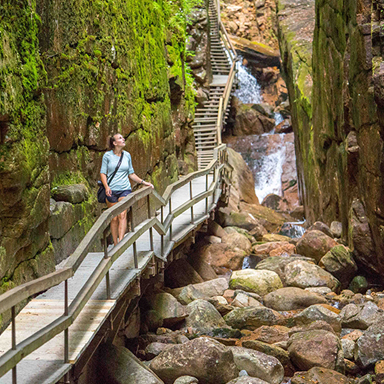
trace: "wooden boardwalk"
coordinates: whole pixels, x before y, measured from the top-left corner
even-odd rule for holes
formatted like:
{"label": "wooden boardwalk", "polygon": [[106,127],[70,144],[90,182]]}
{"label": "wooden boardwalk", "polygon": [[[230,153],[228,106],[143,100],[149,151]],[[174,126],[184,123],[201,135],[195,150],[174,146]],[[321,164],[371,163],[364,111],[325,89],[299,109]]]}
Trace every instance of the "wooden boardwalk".
{"label": "wooden boardwalk", "polygon": [[[64,375],[78,359],[114,308],[120,296],[132,281],[139,277],[141,272],[152,259],[148,230],[140,238],[137,242],[139,268],[135,268],[132,246],[115,262],[110,270],[111,300],[107,300],[106,284],[100,284],[83,310],[69,329],[69,363],[64,365],[64,337],[62,332],[41,347],[24,358],[17,366],[17,382],[32,384],[54,383]],[[18,314],[16,325],[18,343],[26,339],[40,329],[49,324],[63,314],[64,290],[64,281],[34,299]],[[89,253],[73,277],[68,280],[69,304],[73,301],[104,256],[103,252]],[[172,226],[172,234],[173,242],[179,242],[185,234],[185,229],[190,227],[191,219],[191,211],[186,211],[174,220]],[[190,195],[190,185],[186,184],[172,195],[172,209],[175,210],[183,204]],[[206,218],[206,201],[202,200],[194,206],[193,216],[194,222],[198,223]],[[11,327],[10,325],[0,337],[0,355],[11,348]],[[206,190],[206,176],[192,180],[192,195],[195,197]],[[161,236],[154,232],[154,253],[161,258]],[[10,371],[0,379],[0,384],[12,384],[12,372]],[[170,248],[169,234],[165,239],[164,248]],[[208,200],[208,208],[214,204],[212,195]],[[169,205],[164,210],[164,215],[168,217]],[[212,183],[212,175],[208,175],[208,183]]]}
{"label": "wooden boardwalk", "polygon": [[[30,301],[14,319],[16,323],[10,325],[0,337],[0,384],[16,383],[23,384],[50,384],[58,381],[75,368],[86,365],[85,351],[96,349],[104,334],[102,330],[109,327],[112,331],[118,329],[125,312],[121,308],[124,303],[129,303],[132,298],[140,296],[140,279],[155,275],[162,271],[166,262],[172,261],[172,250],[196,232],[215,208],[223,190],[227,196],[229,189],[231,168],[227,163],[226,147],[221,142],[221,132],[227,109],[235,73],[236,53],[220,20],[219,0],[210,0],[209,7],[211,51],[211,60],[213,75],[208,102],[196,110],[194,130],[199,170],[182,178],[168,187],[162,196],[147,187],[135,192],[102,214],[71,256],[52,273],[13,289],[0,296],[0,313],[11,310],[14,315],[17,305],[41,292],[37,297]],[[147,218],[133,228],[116,247],[99,252],[89,252],[96,243],[106,237],[111,219],[126,209],[131,209],[136,203],[146,207],[148,214]],[[153,216],[153,203],[162,208]]]}

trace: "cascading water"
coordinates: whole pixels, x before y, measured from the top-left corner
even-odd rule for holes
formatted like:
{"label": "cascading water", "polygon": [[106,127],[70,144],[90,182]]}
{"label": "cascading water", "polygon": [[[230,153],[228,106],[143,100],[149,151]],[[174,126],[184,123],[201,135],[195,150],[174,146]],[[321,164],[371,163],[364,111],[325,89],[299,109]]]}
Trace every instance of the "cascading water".
{"label": "cascading water", "polygon": [[[246,158],[248,158],[248,166],[252,168],[252,171],[255,177],[255,191],[258,198],[261,203],[267,195],[273,193],[281,196],[283,195],[281,178],[283,173],[283,166],[286,160],[286,153],[284,141],[284,134],[274,134],[274,130],[260,136],[269,136],[264,138],[261,142],[254,135],[246,137],[251,141],[251,146],[257,147],[262,146],[266,148],[265,152],[256,157],[249,153],[245,154],[240,148],[233,148],[241,153]],[[236,90],[235,95],[243,104],[258,104],[262,103],[261,87],[257,80],[243,64],[242,65],[242,57],[237,64],[238,89]],[[284,119],[280,113],[274,113],[275,125],[281,123]],[[273,145],[268,145],[269,140]],[[252,153],[255,150],[251,149]]]}
{"label": "cascading water", "polygon": [[236,63],[238,83],[238,88],[234,94],[242,103],[247,104],[258,104],[262,102],[261,90],[261,86],[258,84],[257,80],[242,63],[242,57],[240,57],[240,60]]}

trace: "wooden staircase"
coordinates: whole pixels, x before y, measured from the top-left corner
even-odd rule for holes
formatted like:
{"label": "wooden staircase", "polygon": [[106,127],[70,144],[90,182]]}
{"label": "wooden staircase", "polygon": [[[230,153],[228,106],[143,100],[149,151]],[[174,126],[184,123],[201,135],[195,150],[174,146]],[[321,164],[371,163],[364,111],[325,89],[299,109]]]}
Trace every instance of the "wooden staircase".
{"label": "wooden staircase", "polygon": [[221,144],[221,126],[228,113],[227,109],[224,111],[220,106],[223,102],[224,93],[231,71],[232,63],[228,52],[223,41],[223,36],[220,32],[220,28],[223,28],[219,18],[216,0],[209,0],[210,37],[210,55],[213,78],[209,90],[209,98],[202,107],[197,108],[195,112],[195,119],[193,124],[196,149],[198,161],[198,169],[202,169],[206,167],[213,158],[213,150],[217,145]]}

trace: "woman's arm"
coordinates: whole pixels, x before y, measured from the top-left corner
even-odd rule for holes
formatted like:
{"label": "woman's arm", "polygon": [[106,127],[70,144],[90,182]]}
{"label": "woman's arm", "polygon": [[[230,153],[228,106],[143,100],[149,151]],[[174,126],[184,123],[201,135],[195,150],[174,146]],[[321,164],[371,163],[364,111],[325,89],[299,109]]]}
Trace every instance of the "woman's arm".
{"label": "woman's arm", "polygon": [[103,173],[101,173],[100,176],[102,182],[105,188],[106,192],[107,197],[108,196],[111,196],[112,192],[107,183],[107,176]]}
{"label": "woman's arm", "polygon": [[129,174],[129,178],[133,181],[139,184],[140,185],[151,186],[149,187],[154,188],[153,184],[150,183],[145,181],[137,176],[135,173],[131,173],[133,174]]}

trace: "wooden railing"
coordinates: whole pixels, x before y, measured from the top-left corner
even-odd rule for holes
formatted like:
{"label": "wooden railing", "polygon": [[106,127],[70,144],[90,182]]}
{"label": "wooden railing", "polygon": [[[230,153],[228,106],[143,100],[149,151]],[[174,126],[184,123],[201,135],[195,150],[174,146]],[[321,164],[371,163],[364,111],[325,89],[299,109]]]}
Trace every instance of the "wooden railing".
{"label": "wooden railing", "polygon": [[[148,186],[131,194],[111,208],[103,212],[72,255],[67,260],[63,268],[33,281],[21,285],[0,296],[0,314],[12,308],[14,330],[15,306],[24,300],[59,284],[65,282],[64,314],[51,323],[17,345],[14,331],[12,344],[13,348],[0,357],[0,377],[13,368],[25,357],[60,333],[64,331],[65,348],[64,353],[64,362],[68,363],[68,328],[75,320],[105,276],[107,285],[107,296],[110,296],[109,277],[109,270],[113,264],[129,247],[133,246],[135,268],[138,268],[136,242],[141,235],[149,231],[151,248],[146,257],[159,259],[165,262],[167,255],[173,247],[185,234],[180,234],[172,240],[172,221],[186,210],[191,209],[191,219],[188,233],[209,217],[209,213],[216,207],[219,196],[215,195],[223,181],[229,184],[229,175],[231,169],[226,162],[226,145],[221,145],[215,148],[215,158],[205,169],[192,173],[169,186],[167,188],[162,196]],[[101,238],[105,239],[111,220],[122,212],[131,208],[137,201],[147,198],[148,212],[148,217],[122,239],[109,253],[104,240],[104,256],[91,275],[72,302],[68,306],[68,279],[73,276],[90,250]],[[172,193],[193,180],[206,174],[206,190],[193,198],[191,198],[174,210],[170,209],[165,220],[151,217],[150,197],[156,201],[161,207],[161,217],[163,217],[163,207],[168,204],[171,208]],[[193,206],[204,199],[206,200],[205,213],[198,222],[194,222],[193,211]],[[162,242],[161,254],[155,255],[153,247],[153,228],[161,235]],[[171,241],[169,242],[167,252],[164,248],[164,236],[169,233]],[[208,186],[208,174],[213,172],[213,181]],[[208,207],[208,199],[212,195],[212,204]]]}

